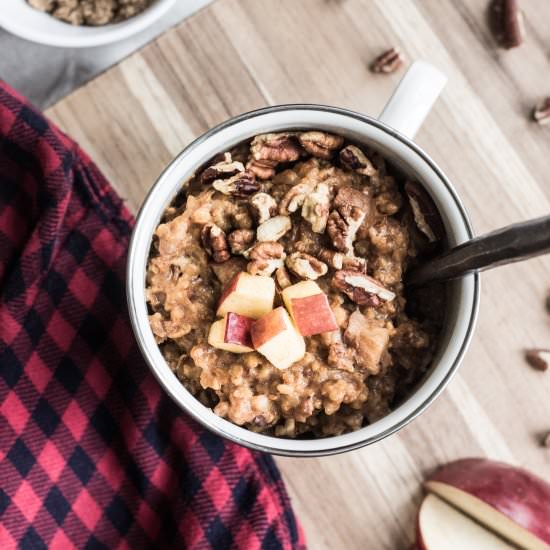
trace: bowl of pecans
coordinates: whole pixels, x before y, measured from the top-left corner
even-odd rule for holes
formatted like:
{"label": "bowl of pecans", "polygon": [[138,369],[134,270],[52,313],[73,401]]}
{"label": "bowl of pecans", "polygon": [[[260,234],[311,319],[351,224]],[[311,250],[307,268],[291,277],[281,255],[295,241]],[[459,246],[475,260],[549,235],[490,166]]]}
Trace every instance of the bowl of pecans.
{"label": "bowl of pecans", "polygon": [[143,30],[155,22],[173,6],[175,0],[11,0],[4,3],[0,12],[0,26],[12,33],[28,40],[46,45],[71,48],[94,47],[122,40]]}
{"label": "bowl of pecans", "polygon": [[[127,271],[127,292],[131,321],[143,355],[163,388],[186,412],[214,432],[253,449],[290,456],[331,455],[376,442],[409,423],[438,396],[460,364],[476,322],[479,287],[476,274],[442,285],[414,289],[407,286],[407,271],[446,248],[471,238],[472,232],[464,208],[444,174],[411,139],[445,82],[441,74],[426,63],[413,64],[379,120],[335,107],[316,105],[282,105],[243,114],[214,128],[188,146],[165,170],[144,201],[131,239]],[[415,102],[405,107],[412,91]]]}

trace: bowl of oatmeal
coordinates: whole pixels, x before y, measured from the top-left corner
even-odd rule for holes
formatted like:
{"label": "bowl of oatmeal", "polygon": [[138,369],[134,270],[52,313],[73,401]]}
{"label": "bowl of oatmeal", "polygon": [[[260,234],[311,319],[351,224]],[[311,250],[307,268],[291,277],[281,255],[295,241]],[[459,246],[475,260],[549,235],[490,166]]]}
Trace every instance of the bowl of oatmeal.
{"label": "bowl of oatmeal", "polygon": [[4,3],[0,12],[0,26],[12,33],[31,41],[52,46],[77,48],[99,46],[125,39],[147,28],[168,11],[174,4],[175,0],[11,0]]}
{"label": "bowl of oatmeal", "polygon": [[473,236],[466,214],[450,183],[430,158],[411,141],[376,119],[338,108],[313,105],[276,106],[241,115],[213,129],[192,143],[169,165],[150,192],[140,212],[130,245],[127,286],[130,315],[140,348],[161,385],[186,412],[215,433],[252,448],[282,455],[313,456],[341,452],[376,442],[410,422],[438,396],[458,367],[469,343],[477,315],[478,279],[474,274],[444,285],[415,289],[406,286],[407,271],[433,255]]}

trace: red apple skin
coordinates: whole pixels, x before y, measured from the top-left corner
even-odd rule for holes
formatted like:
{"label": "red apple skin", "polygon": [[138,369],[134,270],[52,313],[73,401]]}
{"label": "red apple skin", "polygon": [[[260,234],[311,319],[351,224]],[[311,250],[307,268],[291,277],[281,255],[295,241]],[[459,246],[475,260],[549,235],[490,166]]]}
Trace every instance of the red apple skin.
{"label": "red apple skin", "polygon": [[338,327],[334,314],[328,302],[327,296],[323,293],[304,297],[291,299],[293,316],[297,327],[302,336],[309,336],[326,332],[335,331]]}
{"label": "red apple skin", "polygon": [[237,344],[246,346],[252,348],[253,346],[250,331],[251,326],[254,321],[254,319],[236,313],[228,312],[226,318],[226,322],[224,340],[225,343]]}
{"label": "red apple skin", "polygon": [[281,307],[277,307],[259,319],[254,321],[251,327],[251,335],[253,347],[257,349],[276,335],[286,329],[287,327],[281,315],[282,312],[286,312],[285,308]]}
{"label": "red apple skin", "polygon": [[489,505],[514,522],[546,543],[550,546],[550,484],[542,479],[523,469],[508,465],[503,463],[480,458],[472,458],[455,461],[443,466],[432,475],[427,481],[433,481],[447,484],[474,496]]}

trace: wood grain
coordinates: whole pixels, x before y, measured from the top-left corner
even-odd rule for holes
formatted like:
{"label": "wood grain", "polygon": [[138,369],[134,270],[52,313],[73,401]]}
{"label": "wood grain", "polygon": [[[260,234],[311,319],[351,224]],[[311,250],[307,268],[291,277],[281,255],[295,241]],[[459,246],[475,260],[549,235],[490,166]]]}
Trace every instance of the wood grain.
{"label": "wood grain", "polygon": [[[443,2],[436,0],[278,0],[219,0],[50,109],[48,115],[81,143],[93,157],[134,211],[166,163],[193,138],[230,116],[265,105],[290,102],[314,102],[332,104],[377,115],[401,75],[371,75],[366,68],[374,56],[393,44],[399,46],[410,60],[424,58],[448,73],[451,81],[416,139],[455,183],[479,232],[550,212],[550,185],[547,165],[550,148],[550,130],[529,122],[531,104],[549,93],[550,3],[543,0],[524,0],[528,37],[523,47],[507,52],[495,49],[485,23],[486,0]],[[523,363],[523,348],[550,345],[550,317],[543,307],[550,280],[550,261],[544,257],[483,274],[483,296],[478,330],[464,364],[444,395],[420,418],[396,435],[368,448],[336,457],[309,460],[277,459],[312,549],[400,549],[412,543],[415,508],[421,496],[420,481],[437,464],[460,457],[484,455],[524,465],[550,479],[550,452],[539,447],[537,438],[550,428],[550,376],[532,370]]]}

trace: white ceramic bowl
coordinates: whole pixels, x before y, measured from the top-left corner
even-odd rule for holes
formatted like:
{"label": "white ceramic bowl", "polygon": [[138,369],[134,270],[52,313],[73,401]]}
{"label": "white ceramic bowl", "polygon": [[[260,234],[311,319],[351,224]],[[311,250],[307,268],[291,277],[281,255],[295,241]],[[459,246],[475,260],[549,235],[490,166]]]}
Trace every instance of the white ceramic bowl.
{"label": "white ceramic bowl", "polygon": [[70,48],[78,48],[99,46],[125,39],[147,28],[168,11],[174,4],[176,0],[158,0],[143,12],[123,22],[96,27],[86,26],[74,26],[61,21],[46,13],[41,12],[33,8],[24,0],[0,0],[0,26],[12,33],[28,40],[46,45]]}

